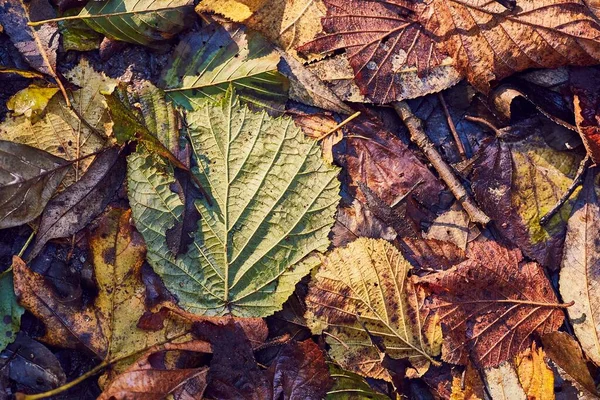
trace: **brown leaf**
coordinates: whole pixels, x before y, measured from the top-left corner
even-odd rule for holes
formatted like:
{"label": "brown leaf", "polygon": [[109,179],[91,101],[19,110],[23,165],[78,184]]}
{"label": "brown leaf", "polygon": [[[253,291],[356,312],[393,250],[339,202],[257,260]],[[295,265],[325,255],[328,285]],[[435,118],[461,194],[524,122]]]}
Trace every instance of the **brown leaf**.
{"label": "brown leaf", "polygon": [[592,395],[598,397],[598,394],[596,386],[584,359],[581,348],[575,339],[565,332],[553,332],[542,336],[542,341],[544,349],[548,357],[561,369],[565,372],[566,378],[572,381],[580,390],[583,389]]}
{"label": "brown leaf", "polygon": [[451,388],[452,392],[449,400],[481,400],[485,398],[486,391],[485,386],[477,370],[469,363],[464,371],[462,375],[456,374],[453,376]]}
{"label": "brown leaf", "polygon": [[36,240],[31,251],[28,255],[29,260],[33,259],[42,249],[49,239],[65,237],[74,234],[85,227],[90,221],[102,212],[124,180],[126,168],[125,159],[122,153],[122,148],[114,147],[107,149],[97,156],[87,169],[81,179],[53,198],[44,209],[36,236]]}
{"label": "brown leaf", "polygon": [[159,351],[172,350],[181,350],[207,352],[210,350],[207,342],[199,342],[199,346],[192,342],[178,346],[165,345],[152,348],[112,381],[97,400],[161,400],[171,394],[175,400],[194,399],[201,399],[206,387],[206,378],[209,367],[168,369],[163,365],[156,366],[151,360]]}
{"label": "brown leaf", "polygon": [[433,310],[437,310],[442,323],[443,340],[442,357],[447,362],[466,365],[470,355],[478,365],[485,367],[496,366],[531,346],[532,334],[540,335],[557,330],[563,323],[563,314],[557,299],[542,269],[538,264],[524,261],[520,250],[510,250],[493,241],[473,242],[470,246],[467,260],[449,270],[430,275],[421,279],[433,292],[429,307]]}
{"label": "brown leaf", "polygon": [[596,69],[590,69],[586,70],[580,69],[576,69],[571,74],[571,87],[574,97],[575,119],[578,131],[582,139],[588,154],[594,163],[600,163],[600,125],[598,117],[600,113],[600,89],[595,85],[589,83],[593,82],[597,82],[600,77],[600,70]]}
{"label": "brown leaf", "polygon": [[600,27],[583,2],[567,0],[545,0],[538,2],[523,2],[512,10],[508,10],[498,2],[479,0],[467,2],[459,0],[434,0],[427,3],[402,0],[324,0],[328,14],[322,21],[325,34],[301,47],[301,51],[327,53],[344,48],[354,72],[354,77],[362,92],[378,103],[392,102],[397,98],[397,90],[403,83],[395,72],[406,67],[413,67],[423,75],[439,65],[449,63],[448,57],[452,58],[455,68],[481,91],[488,92],[491,81],[497,81],[517,71],[538,67],[554,68],[563,65],[593,65],[600,59]]}

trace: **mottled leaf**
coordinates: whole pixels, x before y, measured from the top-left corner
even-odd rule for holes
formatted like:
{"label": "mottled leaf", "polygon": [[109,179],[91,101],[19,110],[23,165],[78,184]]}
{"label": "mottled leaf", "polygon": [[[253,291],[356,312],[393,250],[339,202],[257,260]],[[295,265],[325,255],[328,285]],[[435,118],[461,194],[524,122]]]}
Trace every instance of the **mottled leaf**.
{"label": "mottled leaf", "polygon": [[436,311],[441,321],[444,340],[442,351],[442,359],[450,363],[466,365],[470,357],[479,365],[486,367],[495,367],[510,359],[520,352],[530,347],[534,335],[540,336],[558,329],[563,323],[563,313],[548,280],[539,264],[524,261],[520,251],[508,249],[493,241],[471,243],[467,260],[446,271],[440,272],[421,278],[433,293],[428,308]]}
{"label": "mottled leaf", "polygon": [[277,72],[277,66],[281,57],[264,38],[240,25],[230,24],[221,25],[214,22],[197,32],[191,33],[183,37],[175,50],[170,62],[163,71],[159,86],[163,88],[175,102],[189,109],[201,106],[203,98],[214,98],[226,92],[229,86],[233,85],[242,99],[248,102],[280,112],[287,98],[287,79]]}
{"label": "mottled leaf", "polygon": [[327,256],[311,281],[307,298],[307,322],[313,333],[327,332],[326,340],[330,347],[329,354],[343,368],[361,375],[390,380],[390,376],[381,364],[381,356],[371,341],[370,334],[381,339],[388,355],[394,358],[408,358],[414,367],[425,373],[434,356],[439,354],[441,342],[440,327],[436,318],[423,309],[424,292],[414,286],[408,274],[411,267],[398,250],[385,240],[360,238],[343,248],[338,248]]}
{"label": "mottled leaf", "polygon": [[169,189],[174,179],[172,168],[150,153],[131,154],[128,165],[129,195],[135,221],[148,246],[148,260],[185,310],[208,315],[266,316],[278,310],[294,289],[294,285],[318,262],[313,257],[303,260],[314,250],[324,251],[328,245],[327,237],[339,197],[338,169],[323,162],[317,143],[303,138],[302,133],[289,117],[273,119],[264,112],[255,113],[240,105],[236,94],[230,91],[217,103],[207,101],[195,111],[187,114],[194,161],[197,165],[193,172],[211,197],[212,203],[203,198],[195,202],[202,218],[189,251],[176,259],[169,251],[165,236],[167,230],[182,219],[183,205],[178,195]]}
{"label": "mottled leaf", "polygon": [[41,214],[45,206],[60,184],[67,172],[69,165],[66,161],[41,150],[22,144],[0,140],[0,229],[21,225],[34,219]]}
{"label": "mottled leaf", "polygon": [[572,209],[575,196],[573,196],[549,222],[542,226],[539,221],[556,203],[569,187],[581,159],[579,155],[569,152],[559,152],[549,147],[540,136],[535,135],[516,142],[492,141],[483,147],[474,166],[471,185],[476,199],[484,211],[494,222],[499,231],[510,241],[521,249],[525,255],[554,270],[559,267],[567,220]]}
{"label": "mottled leaf", "polygon": [[488,367],[483,370],[483,375],[486,387],[493,400],[528,400],[527,396],[520,384],[518,375],[512,363],[506,361],[496,367]]}

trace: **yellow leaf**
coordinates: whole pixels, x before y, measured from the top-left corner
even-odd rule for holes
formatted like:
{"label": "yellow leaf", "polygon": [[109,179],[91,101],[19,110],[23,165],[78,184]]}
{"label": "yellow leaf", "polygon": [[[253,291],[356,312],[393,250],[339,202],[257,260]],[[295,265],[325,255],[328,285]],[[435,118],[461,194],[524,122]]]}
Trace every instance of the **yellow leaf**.
{"label": "yellow leaf", "polygon": [[554,375],[552,371],[546,364],[544,357],[545,356],[542,348],[536,348],[535,342],[533,342],[531,349],[527,349],[516,357],[515,364],[520,383],[527,395],[527,399],[544,400],[552,400],[555,398],[554,391]]}

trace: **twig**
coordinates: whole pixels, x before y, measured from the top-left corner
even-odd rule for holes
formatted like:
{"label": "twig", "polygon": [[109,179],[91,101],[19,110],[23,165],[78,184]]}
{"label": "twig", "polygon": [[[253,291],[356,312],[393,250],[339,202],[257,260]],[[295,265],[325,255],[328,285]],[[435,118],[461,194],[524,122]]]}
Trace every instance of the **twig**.
{"label": "twig", "polygon": [[494,132],[497,137],[502,137],[503,133],[499,130],[492,124],[488,121],[482,118],[466,115],[463,119],[481,124],[487,127]]}
{"label": "twig", "polygon": [[324,134],[320,136],[317,140],[321,140],[324,139],[338,130],[359,116],[360,116],[361,112],[359,111],[358,111],[346,119]]}
{"label": "twig", "polygon": [[559,200],[549,212],[540,219],[540,225],[544,225],[547,224],[566,202],[577,188],[581,185],[583,178],[588,167],[590,165],[591,159],[589,155],[587,155],[581,162],[575,177],[572,182],[570,186],[567,190]]}
{"label": "twig", "polygon": [[448,125],[454,138],[455,143],[460,156],[463,161],[467,159],[465,149],[456,129],[456,127],[450,114],[446,103],[442,93],[438,92],[438,97],[440,104],[441,104],[447,120]]}
{"label": "twig", "polygon": [[443,159],[424,131],[421,122],[412,112],[407,103],[403,102],[393,102],[394,108],[410,132],[411,141],[417,145],[431,163],[441,178],[446,184],[454,196],[469,216],[472,222],[486,225],[491,219],[478,207],[454,174],[451,168]]}

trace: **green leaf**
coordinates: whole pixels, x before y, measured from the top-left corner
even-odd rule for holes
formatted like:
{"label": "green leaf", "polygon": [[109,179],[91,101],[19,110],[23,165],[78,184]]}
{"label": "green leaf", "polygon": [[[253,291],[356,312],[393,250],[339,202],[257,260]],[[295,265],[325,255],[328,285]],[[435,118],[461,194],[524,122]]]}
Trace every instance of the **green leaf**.
{"label": "green leaf", "polygon": [[137,44],[156,47],[155,42],[160,42],[171,38],[191,23],[193,14],[193,2],[189,0],[107,0],[105,1],[89,1],[77,17],[82,19],[93,29],[111,39]]}
{"label": "green leaf", "polygon": [[384,400],[390,400],[390,397],[387,396],[372,389],[364,379],[364,378],[357,374],[344,370],[335,364],[333,363],[329,363],[330,374],[334,381],[334,386],[328,392],[326,396],[326,400],[359,400],[363,399]]}
{"label": "green leaf", "polygon": [[21,225],[34,219],[41,214],[46,204],[54,193],[66,174],[68,165],[65,161],[46,152],[26,145],[0,140],[0,229]]}
{"label": "green leaf", "polygon": [[12,273],[6,273],[0,274],[0,351],[3,351],[8,344],[11,344],[20,328],[20,320],[24,310],[17,302],[13,286],[13,278]]}
{"label": "green leaf", "polygon": [[163,72],[160,84],[174,101],[189,110],[202,105],[202,100],[208,97],[214,99],[226,92],[229,86],[233,85],[241,99],[250,103],[272,109],[276,112],[281,111],[287,98],[288,80],[276,71],[281,57],[264,38],[240,25],[225,23],[221,25],[213,22],[197,33],[192,33],[182,38],[174,53],[170,63]]}
{"label": "green leaf", "polygon": [[293,291],[295,285],[318,261],[315,256],[308,257],[314,250],[325,251],[328,245],[328,234],[339,198],[338,168],[323,162],[318,143],[305,138],[289,117],[272,118],[265,112],[255,113],[240,105],[238,97],[230,89],[219,103],[208,101],[187,115],[195,164],[194,174],[210,194],[212,206],[204,199],[195,201],[201,216],[200,226],[187,253],[177,257],[168,250],[165,232],[181,220],[184,206],[178,195],[169,189],[175,180],[171,166],[163,162],[157,155],[140,152],[130,155],[128,164],[129,196],[135,222],[148,247],[148,260],[173,294],[177,296],[182,307],[192,312],[208,315],[266,316],[278,310]]}

